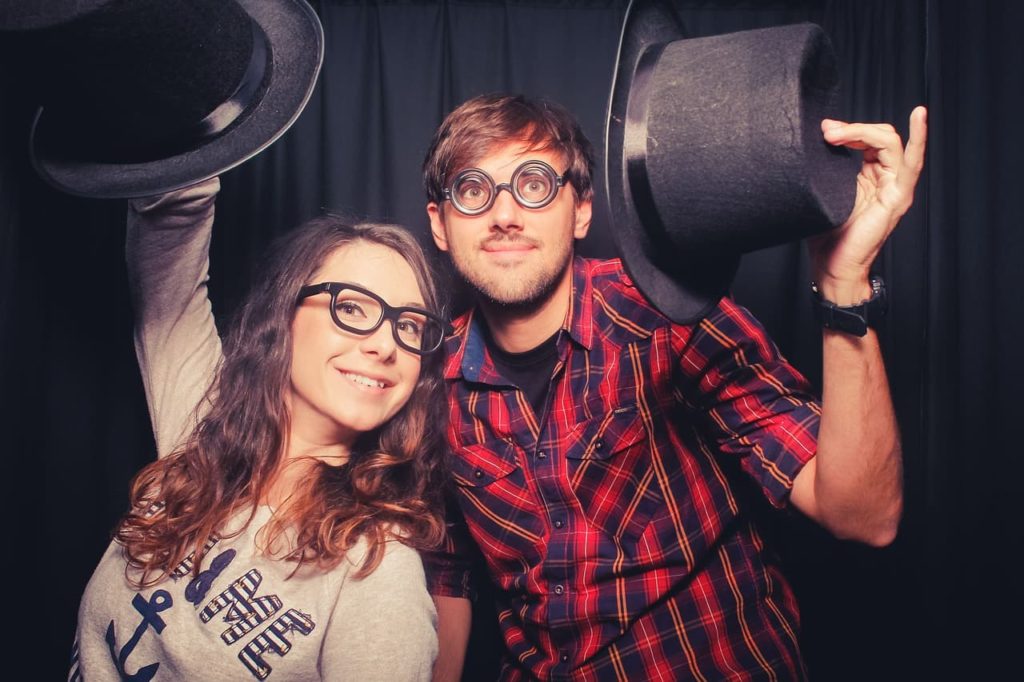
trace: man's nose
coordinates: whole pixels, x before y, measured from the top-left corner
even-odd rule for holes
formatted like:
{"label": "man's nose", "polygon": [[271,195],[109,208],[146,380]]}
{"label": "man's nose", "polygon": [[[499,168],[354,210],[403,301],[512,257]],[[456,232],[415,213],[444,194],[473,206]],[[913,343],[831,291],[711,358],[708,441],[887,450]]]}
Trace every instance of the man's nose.
{"label": "man's nose", "polygon": [[490,213],[493,227],[503,230],[521,229],[521,207],[516,200],[512,192],[511,186],[505,182],[496,186],[495,190],[496,194]]}

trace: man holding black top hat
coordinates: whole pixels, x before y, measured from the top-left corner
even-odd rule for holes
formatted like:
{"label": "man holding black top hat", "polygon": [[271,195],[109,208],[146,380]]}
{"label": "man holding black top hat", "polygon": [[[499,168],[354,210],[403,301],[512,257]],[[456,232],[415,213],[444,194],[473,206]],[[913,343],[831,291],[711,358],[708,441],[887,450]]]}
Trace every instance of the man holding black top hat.
{"label": "man holding black top hat", "polygon": [[[891,125],[846,123],[826,118],[837,77],[821,30],[804,25],[686,41],[670,13],[655,4],[635,3],[627,14],[609,112],[606,153],[612,228],[623,262],[574,258],[574,241],[587,235],[591,216],[591,151],[575,119],[556,105],[513,96],[479,96],[451,112],[435,135],[423,168],[433,240],[476,293],[476,306],[457,321],[446,348],[455,497],[495,585],[505,647],[502,680],[803,679],[797,604],[789,586],[749,515],[749,481],[776,507],[791,505],[839,537],[882,547],[895,538],[902,508],[902,467],[898,432],[874,324],[884,309],[884,284],[868,270],[885,240],[910,205],[923,162],[926,132],[924,108],[913,111],[906,149]],[[810,236],[814,305],[822,312],[824,383],[821,402],[748,312],[724,296],[742,251]],[[451,555],[434,567],[435,586],[443,635],[468,629],[467,575],[457,562],[459,535],[452,533]],[[863,150],[863,163],[851,168],[844,148]]]}

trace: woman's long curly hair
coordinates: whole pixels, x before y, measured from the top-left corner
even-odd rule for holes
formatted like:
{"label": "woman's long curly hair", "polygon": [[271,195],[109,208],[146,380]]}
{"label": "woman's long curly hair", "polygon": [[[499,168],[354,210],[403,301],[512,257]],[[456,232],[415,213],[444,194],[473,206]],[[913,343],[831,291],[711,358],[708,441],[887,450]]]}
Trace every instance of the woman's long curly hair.
{"label": "woman's long curly hair", "polygon": [[[225,533],[228,520],[248,509],[250,522],[282,465],[290,424],[285,398],[290,386],[292,327],[298,293],[334,251],[360,241],[392,248],[411,265],[428,309],[442,311],[432,272],[418,240],[401,227],[378,224],[350,225],[334,215],[314,219],[275,240],[258,275],[259,279],[238,311],[224,341],[224,357],[217,376],[201,405],[209,409],[187,441],[175,452],[144,467],[131,482],[130,507],[114,537],[123,546],[129,566],[142,571],[133,581],[142,587],[159,582],[191,554],[196,573],[208,542]],[[261,532],[261,548],[280,558],[328,571],[338,564],[360,536],[366,536],[369,549],[358,574],[367,575],[381,563],[387,540],[396,539],[419,550],[434,549],[444,534],[443,504],[446,403],[440,370],[441,353],[423,356],[418,381],[407,404],[383,426],[359,437],[347,463],[338,467],[315,461],[311,475],[305,475]],[[286,547],[278,554],[268,548]]]}

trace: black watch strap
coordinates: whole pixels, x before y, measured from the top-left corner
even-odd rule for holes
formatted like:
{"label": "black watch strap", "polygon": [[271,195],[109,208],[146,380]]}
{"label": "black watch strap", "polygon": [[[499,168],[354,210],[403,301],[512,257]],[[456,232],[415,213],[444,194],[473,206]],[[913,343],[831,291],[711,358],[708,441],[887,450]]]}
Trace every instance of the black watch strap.
{"label": "black watch strap", "polygon": [[812,290],[816,315],[824,328],[840,331],[857,336],[864,336],[869,328],[874,328],[887,311],[887,297],[884,281],[880,276],[872,275],[870,279],[872,294],[870,298],[852,306],[840,306],[823,298],[816,284],[812,282]]}

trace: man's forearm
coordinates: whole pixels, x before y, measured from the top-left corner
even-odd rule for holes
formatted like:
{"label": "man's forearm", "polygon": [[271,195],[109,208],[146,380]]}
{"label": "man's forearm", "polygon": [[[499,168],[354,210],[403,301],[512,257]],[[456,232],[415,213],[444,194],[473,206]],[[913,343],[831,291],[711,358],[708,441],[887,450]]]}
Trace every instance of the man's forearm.
{"label": "man's forearm", "polygon": [[461,679],[472,620],[472,608],[469,600],[461,597],[435,596],[434,600],[438,616],[438,628],[439,650],[433,671],[433,682],[457,682]]}
{"label": "man's forearm", "polygon": [[902,459],[898,431],[886,374],[877,336],[872,330],[863,338],[825,329],[823,343],[823,393],[817,455],[797,478],[793,492],[793,503],[840,538],[857,540],[879,546],[887,544],[894,539],[902,512]]}

